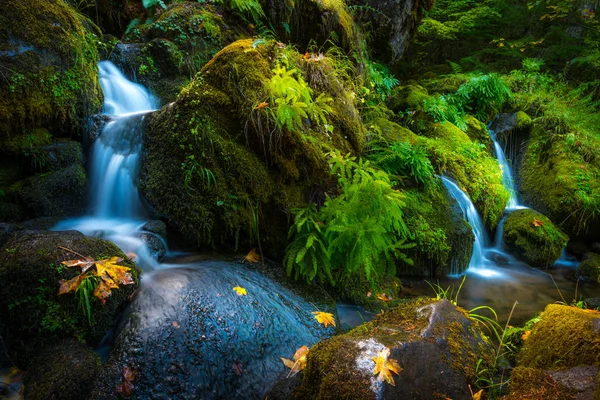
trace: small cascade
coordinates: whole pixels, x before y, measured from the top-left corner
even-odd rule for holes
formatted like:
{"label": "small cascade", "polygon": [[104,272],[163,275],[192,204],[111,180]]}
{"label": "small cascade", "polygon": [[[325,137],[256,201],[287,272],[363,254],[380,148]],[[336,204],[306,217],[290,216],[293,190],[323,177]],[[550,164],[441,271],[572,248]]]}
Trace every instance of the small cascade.
{"label": "small cascade", "polygon": [[453,181],[446,177],[441,177],[443,183],[450,194],[457,202],[462,212],[463,217],[471,226],[474,236],[473,253],[468,268],[482,266],[484,263],[484,251],[489,242],[483,222],[476,209],[467,194],[460,189]]}
{"label": "small cascade", "polygon": [[75,229],[85,234],[104,237],[118,245],[123,251],[135,253],[139,259],[139,264],[145,268],[154,269],[157,264],[151,256],[145,243],[140,236],[140,230],[148,218],[140,199],[136,185],[142,151],[142,133],[141,126],[146,115],[157,108],[157,101],[144,87],[128,80],[115,65],[108,61],[99,62],[100,81],[104,94],[103,112],[111,116],[111,121],[105,125],[100,136],[94,143],[91,155],[89,176],[91,184],[91,214],[87,216],[60,222],[54,229],[59,230]]}
{"label": "small cascade", "polygon": [[516,209],[527,208],[519,203],[511,167],[507,160],[503,148],[497,140],[494,131],[488,129],[489,133],[494,145],[495,153],[502,171],[502,182],[504,186],[510,193],[510,197],[506,208],[508,212]]}

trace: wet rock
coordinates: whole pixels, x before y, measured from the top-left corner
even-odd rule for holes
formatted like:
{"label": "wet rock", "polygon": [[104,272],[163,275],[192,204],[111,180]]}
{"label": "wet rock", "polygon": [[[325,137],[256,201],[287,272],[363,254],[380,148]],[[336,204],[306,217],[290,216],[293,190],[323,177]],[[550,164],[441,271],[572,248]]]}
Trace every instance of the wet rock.
{"label": "wet rock", "polygon": [[589,250],[585,243],[579,242],[581,241],[571,240],[567,245],[566,251],[579,259],[583,258],[585,255]]}
{"label": "wet rock", "polygon": [[[307,368],[303,372],[300,385],[291,389],[293,396],[276,397],[278,393],[290,393],[279,385],[295,385],[294,381],[282,381],[268,397],[276,400],[285,399],[338,398],[351,399],[430,399],[435,398],[472,399],[469,387],[477,378],[475,367],[480,358],[485,366],[493,361],[494,351],[490,342],[464,313],[446,300],[436,301],[423,299],[408,303],[378,316],[372,321],[349,332],[320,343],[309,352]],[[399,375],[394,375],[395,386],[382,383],[373,373],[375,364],[371,358],[386,347],[391,351],[389,358],[397,360],[402,370]]]}
{"label": "wet rock", "polygon": [[[60,245],[81,254],[99,259],[108,256],[123,256],[122,252],[112,243],[98,238],[88,237],[76,231],[57,232],[24,230],[16,232],[0,247],[0,321],[5,322],[0,328],[0,334],[12,360],[20,369],[27,369],[32,358],[45,348],[72,337],[76,337],[86,341],[90,345],[98,344],[113,325],[137,285],[128,285],[114,290],[104,305],[93,296],[91,300],[92,321],[90,325],[74,293],[58,296],[59,280],[69,280],[78,274],[77,268],[67,268],[61,265],[62,261],[74,259],[78,256],[57,246]],[[132,264],[125,262],[120,264],[130,266],[137,282],[138,269]]]}
{"label": "wet rock", "polygon": [[165,223],[163,221],[159,220],[151,220],[142,226],[141,230],[144,231],[150,232],[158,235],[165,239],[167,238],[167,227]]}
{"label": "wet rock", "polygon": [[61,219],[60,217],[40,217],[24,221],[18,224],[21,229],[30,230],[48,230],[55,226]]}
{"label": "wet rock", "polygon": [[166,254],[167,248],[163,238],[156,234],[148,232],[150,233],[141,233],[139,237],[145,242],[148,247],[151,256],[157,260],[161,260],[164,256]]}
{"label": "wet rock", "polygon": [[35,152],[39,154],[39,161],[40,166],[39,170],[43,172],[54,171],[62,169],[74,165],[84,165],[84,158],[82,148],[79,142],[64,139],[60,139],[51,144],[40,148]]}
{"label": "wet rock", "polygon": [[[213,261],[198,263],[145,275],[144,285],[131,305],[117,337],[115,347],[92,392],[91,399],[111,399],[115,397],[115,387],[122,383],[122,367],[127,366],[136,372],[133,395],[137,398],[169,399],[173,398],[232,399],[262,398],[277,379],[285,377],[289,370],[281,362],[280,357],[291,357],[301,345],[312,346],[321,339],[332,335],[336,329],[322,327],[313,317],[312,312],[316,309],[335,313],[335,306],[309,297],[311,304],[282,285],[253,270],[239,264]],[[232,290],[236,285],[247,289],[247,295],[239,296]]]}
{"label": "wet rock", "polygon": [[101,114],[95,114],[89,118],[88,123],[88,128],[86,131],[86,135],[84,135],[83,145],[89,150],[95,141],[100,135],[104,127],[107,123],[111,121],[111,117],[109,115]]}
{"label": "wet rock", "polygon": [[508,265],[510,260],[507,256],[501,253],[495,251],[491,251],[486,254],[487,259],[488,258],[495,263],[501,265]]}
{"label": "wet rock", "polygon": [[600,280],[600,255],[595,253],[586,253],[582,261],[579,265],[577,271],[579,276],[585,279],[589,280],[596,281]]}
{"label": "wet rock", "polygon": [[10,237],[13,233],[21,229],[21,227],[17,224],[0,222],[0,246],[2,246]]}
{"label": "wet rock", "polygon": [[96,353],[88,346],[75,341],[71,341],[49,347],[31,363],[31,367],[27,370],[24,381],[24,397],[29,400],[77,400],[86,398],[93,382],[101,366],[100,359]]}

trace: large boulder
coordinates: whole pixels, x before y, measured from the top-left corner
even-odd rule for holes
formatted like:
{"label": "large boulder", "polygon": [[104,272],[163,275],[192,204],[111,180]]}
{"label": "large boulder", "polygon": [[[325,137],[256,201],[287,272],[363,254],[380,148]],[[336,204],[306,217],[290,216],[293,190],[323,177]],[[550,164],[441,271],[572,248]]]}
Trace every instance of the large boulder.
{"label": "large boulder", "polygon": [[[305,370],[295,378],[279,382],[269,396],[270,399],[429,399],[437,398],[472,399],[470,388],[478,377],[476,367],[480,359],[482,368],[490,367],[495,355],[493,347],[474,322],[466,315],[465,311],[457,308],[446,300],[440,301],[421,299],[406,304],[380,314],[373,320],[347,333],[322,342],[310,350]],[[395,359],[402,369],[398,375],[393,375],[395,386],[381,381],[374,374],[375,363],[372,358],[386,348],[390,350],[389,359]]]}
{"label": "large boulder", "polygon": [[[73,293],[58,296],[59,281],[63,279],[67,280],[76,276],[80,270],[76,268],[67,268],[60,262],[80,258],[74,252],[99,259],[115,256],[123,256],[122,252],[112,243],[98,238],[88,237],[76,231],[61,232],[41,231],[16,231],[3,245],[0,254],[0,319],[4,324],[0,333],[14,363],[21,369],[26,369],[35,355],[44,348],[70,338],[86,341],[90,345],[97,345],[112,327],[137,285],[124,286],[114,290],[104,305],[94,297],[90,298],[91,316],[91,324],[87,318],[84,308]],[[125,261],[121,264],[132,268],[134,278],[137,283],[138,269],[129,262]],[[74,251],[64,250],[58,245]]]}
{"label": "large boulder", "polygon": [[75,400],[86,398],[97,375],[100,371],[101,367],[100,357],[87,345],[74,341],[67,341],[50,347],[42,351],[40,355],[34,359],[26,373],[24,381],[24,397],[30,400]]}
{"label": "large boulder", "polygon": [[544,215],[536,211],[529,209],[523,209],[512,212],[507,218],[504,225],[503,236],[504,243],[508,246],[512,253],[530,265],[536,267],[547,267],[553,264],[560,256],[568,241],[569,237],[557,227]]}
{"label": "large boulder", "polygon": [[102,97],[97,71],[98,54],[93,32],[86,30],[86,21],[62,0],[5,0],[0,3],[0,62],[3,66],[3,77],[0,81],[0,141],[34,128],[45,127],[62,136],[68,136],[73,133],[81,133],[85,126],[83,118],[100,110]]}
{"label": "large boulder", "polygon": [[[142,193],[159,215],[168,216],[168,221],[191,241],[197,244],[218,246],[248,243],[252,236],[260,236],[264,252],[280,258],[285,247],[289,222],[287,210],[304,205],[309,196],[323,198],[323,191],[331,185],[327,156],[331,150],[338,149],[344,154],[361,152],[365,137],[365,130],[351,94],[345,89],[345,82],[336,77],[335,65],[326,58],[317,62],[306,59],[296,52],[272,42],[257,44],[252,40],[240,40],[226,47],[213,58],[181,93],[176,101],[149,116],[144,138],[145,148],[139,186]],[[301,125],[277,127],[274,119],[275,109],[268,106],[268,88],[276,65],[283,65],[292,59],[296,66],[295,79],[300,79],[310,86],[315,100],[321,94],[332,98],[328,133],[320,122],[303,119]],[[252,235],[239,235],[249,231]]]}
{"label": "large boulder", "polygon": [[[240,264],[220,261],[204,261],[148,274],[119,331],[114,349],[93,390],[91,399],[111,399],[116,397],[115,389],[123,383],[123,369],[126,367],[135,372],[132,395],[138,398],[169,399],[173,398],[232,399],[262,398],[277,379],[283,378],[289,372],[279,357],[291,358],[295,350],[304,345],[311,347],[321,339],[331,336],[335,331],[334,327],[325,328],[318,323],[313,314],[316,310],[335,313],[335,305],[330,297],[319,291],[305,288],[302,292],[280,283],[255,270]],[[247,294],[236,294],[235,287],[244,288]]]}

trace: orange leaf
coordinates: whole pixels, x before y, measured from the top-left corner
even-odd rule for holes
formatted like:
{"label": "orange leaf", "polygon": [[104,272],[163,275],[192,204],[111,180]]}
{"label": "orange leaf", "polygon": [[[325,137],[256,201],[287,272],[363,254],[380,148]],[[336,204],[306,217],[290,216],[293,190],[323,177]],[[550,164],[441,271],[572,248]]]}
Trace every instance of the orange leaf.
{"label": "orange leaf", "polygon": [[61,280],[59,281],[60,285],[59,290],[59,295],[68,293],[72,291],[74,291],[79,287],[86,276],[85,274],[81,274],[71,279],[67,281],[68,280]]}
{"label": "orange leaf", "polygon": [[536,218],[534,218],[533,223],[534,227],[540,227],[544,225],[543,221],[539,220]]}
{"label": "orange leaf", "polygon": [[262,102],[258,104],[255,108],[255,110],[257,110],[268,107],[269,105],[269,103],[267,102]]}
{"label": "orange leaf", "polygon": [[304,369],[306,366],[307,360],[307,356],[309,352],[309,348],[307,346],[303,346],[296,350],[292,361],[286,358],[281,358],[282,362],[290,369],[288,376],[293,375]]}
{"label": "orange leaf", "polygon": [[110,296],[111,292],[111,288],[108,286],[104,280],[100,280],[99,284],[98,285],[94,291],[94,296],[95,296],[104,304],[106,303],[106,299]]}
{"label": "orange leaf", "polygon": [[82,270],[82,272],[86,272],[90,267],[94,265],[95,261],[93,258],[88,256],[83,259],[82,259],[63,261],[62,264],[68,267],[71,267],[80,266]]}
{"label": "orange leaf", "polygon": [[261,259],[260,256],[256,253],[256,249],[254,248],[243,258],[247,261],[251,263],[256,263],[260,262]]}
{"label": "orange leaf", "polygon": [[384,302],[389,302],[393,300],[392,298],[385,293],[380,293],[382,294],[377,294],[377,298]]}
{"label": "orange leaf", "polygon": [[373,373],[378,376],[378,380],[385,381],[395,387],[395,383],[392,374],[393,373],[397,375],[403,370],[398,364],[396,360],[392,359],[388,359],[390,352],[390,348],[386,348],[378,352],[377,357],[372,357],[372,359],[375,363],[375,367]]}
{"label": "orange leaf", "polygon": [[523,341],[527,340],[529,337],[531,333],[531,331],[527,330],[529,331],[527,331],[523,334],[521,338],[522,338]]}
{"label": "orange leaf", "polygon": [[314,318],[321,324],[326,328],[330,325],[335,326],[336,326],[335,320],[333,314],[320,311],[316,311],[318,312],[312,312],[315,316]]}

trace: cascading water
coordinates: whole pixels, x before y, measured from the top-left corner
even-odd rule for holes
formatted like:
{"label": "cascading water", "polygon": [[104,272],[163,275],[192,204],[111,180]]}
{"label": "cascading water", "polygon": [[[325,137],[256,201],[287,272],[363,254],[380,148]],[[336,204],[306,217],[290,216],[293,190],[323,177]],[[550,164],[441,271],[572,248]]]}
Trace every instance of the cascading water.
{"label": "cascading water", "polygon": [[494,131],[488,129],[491,138],[493,142],[496,156],[502,171],[502,182],[505,188],[509,191],[510,197],[505,210],[513,210],[523,208],[527,208],[519,203],[511,167],[506,158],[504,151],[502,147],[496,138]]}
{"label": "cascading water", "polygon": [[99,63],[100,82],[104,93],[103,113],[110,115],[112,119],[103,129],[101,134],[95,142],[91,153],[90,172],[90,182],[91,214],[85,217],[64,221],[55,226],[55,230],[75,229],[87,234],[105,237],[115,243],[125,251],[135,253],[139,258],[139,263],[145,268],[153,268],[157,265],[151,256],[145,243],[140,237],[140,228],[145,224],[147,217],[141,202],[135,182],[137,178],[142,148],[142,123],[146,115],[157,107],[157,103],[153,96],[142,86],[129,81],[112,62],[104,61]]}

